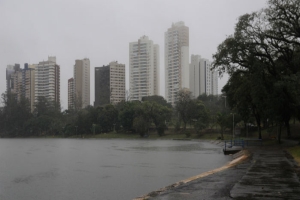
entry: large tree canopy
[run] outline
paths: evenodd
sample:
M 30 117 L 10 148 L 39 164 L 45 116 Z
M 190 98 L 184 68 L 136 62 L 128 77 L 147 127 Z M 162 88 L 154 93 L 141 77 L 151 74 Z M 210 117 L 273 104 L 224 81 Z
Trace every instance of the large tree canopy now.
M 232 107 L 235 107 L 241 115 L 245 117 L 250 108 L 260 128 L 260 121 L 270 119 L 281 125 L 282 123 L 286 124 L 288 136 L 290 136 L 289 123 L 291 116 L 299 116 L 300 100 L 300 91 L 297 89 L 300 85 L 300 1 L 296 0 L 268 0 L 268 7 L 257 12 L 246 14 L 240 17 L 236 25 L 234 34 L 226 38 L 224 42 L 219 45 L 217 53 L 213 55 L 214 59 L 213 68 L 217 68 L 221 73 L 228 72 L 230 76 L 229 81 L 223 90 L 225 92 Z M 259 138 L 261 136 L 259 130 Z

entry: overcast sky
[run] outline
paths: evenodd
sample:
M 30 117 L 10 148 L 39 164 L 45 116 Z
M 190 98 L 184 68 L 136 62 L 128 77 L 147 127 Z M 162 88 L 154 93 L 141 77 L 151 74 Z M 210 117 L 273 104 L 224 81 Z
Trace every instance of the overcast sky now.
M 94 67 L 106 65 L 115 60 L 126 65 L 127 79 L 126 87 L 128 90 L 129 54 L 129 42 L 137 41 L 142 35 L 147 35 L 156 44 L 160 45 L 161 91 L 164 91 L 164 82 L 163 78 L 164 72 L 164 34 L 173 22 L 183 21 L 189 28 L 190 54 L 198 54 L 205 58 L 212 60 L 212 56 L 216 51 L 219 44 L 229 35 L 233 33 L 238 17 L 244 14 L 259 10 L 266 6 L 266 0 L 0 0 L 0 94 L 4 93 L 6 89 L 6 81 L 5 70 L 8 64 L 20 63 L 23 69 L 24 63 L 35 64 L 48 58 L 48 56 L 56 56 L 57 62 L 61 70 L 61 101 L 63 109 L 67 109 L 67 80 L 73 76 L 73 68 L 76 59 L 90 58 L 91 67 L 91 105 L 94 101 Z M 228 77 L 224 77 L 219 82 L 219 92 L 226 82 Z

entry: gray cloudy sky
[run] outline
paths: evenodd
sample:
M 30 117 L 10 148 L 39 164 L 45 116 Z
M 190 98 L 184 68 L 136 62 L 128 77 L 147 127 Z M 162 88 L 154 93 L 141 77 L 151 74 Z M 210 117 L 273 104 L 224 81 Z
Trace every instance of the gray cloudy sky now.
M 164 73 L 164 32 L 170 27 L 173 22 L 184 21 L 190 32 L 190 54 L 199 54 L 203 57 L 212 60 L 212 56 L 216 51 L 218 45 L 229 35 L 233 33 L 235 25 L 239 16 L 258 10 L 266 6 L 266 0 L 0 0 L 0 94 L 6 91 L 5 70 L 7 65 L 18 63 L 22 66 L 26 63 L 32 64 L 45 60 L 50 56 L 56 56 L 57 62 L 61 68 L 61 101 L 63 108 L 67 110 L 67 80 L 73 76 L 73 67 L 76 59 L 90 58 L 91 67 L 91 105 L 94 100 L 94 67 L 105 65 L 114 60 L 125 64 L 128 74 L 129 56 L 129 42 L 135 41 L 143 35 L 147 35 L 155 43 L 160 45 L 160 56 L 161 78 Z M 227 80 L 226 76 L 219 81 L 219 92 Z M 164 80 L 161 79 L 162 88 L 164 92 Z

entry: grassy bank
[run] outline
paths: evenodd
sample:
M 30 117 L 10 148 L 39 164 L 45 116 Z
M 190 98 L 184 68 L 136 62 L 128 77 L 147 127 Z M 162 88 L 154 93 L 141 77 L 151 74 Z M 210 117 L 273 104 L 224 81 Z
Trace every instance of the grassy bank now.
M 288 148 L 287 150 L 294 158 L 296 162 L 300 165 L 300 146 L 296 146 L 294 147 Z

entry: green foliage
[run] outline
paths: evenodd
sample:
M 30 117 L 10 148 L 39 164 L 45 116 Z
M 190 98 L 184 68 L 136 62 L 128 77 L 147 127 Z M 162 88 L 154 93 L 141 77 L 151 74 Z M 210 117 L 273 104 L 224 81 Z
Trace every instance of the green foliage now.
M 178 132 L 180 130 L 181 124 L 179 120 L 176 120 L 175 124 L 175 128 L 174 126 L 176 132 Z
M 135 107 L 139 105 L 141 103 L 139 102 L 122 102 L 119 106 L 119 120 L 121 125 L 125 131 L 131 131 L 133 128 L 133 122 L 135 115 Z
M 177 111 L 179 115 L 179 119 L 183 121 L 184 125 L 183 130 L 184 132 L 186 129 L 186 124 L 189 122 L 194 124 L 194 128 L 198 134 L 200 131 L 208 126 L 210 121 L 210 117 L 208 111 L 207 111 L 205 106 L 202 101 L 196 99 L 192 99 L 191 96 L 191 92 L 188 90 L 180 90 L 178 94 L 178 100 L 176 104 L 176 111 Z
M 160 106 L 164 106 L 167 107 L 171 109 L 172 107 L 173 106 L 169 103 L 167 103 L 167 102 L 162 96 L 154 95 L 152 96 L 143 97 L 142 100 L 144 103 L 145 101 L 152 102 L 157 102 L 155 103 L 162 105 Z
M 26 120 L 30 119 L 32 116 L 30 112 L 30 106 L 28 101 L 24 98 L 21 98 L 18 102 L 17 96 L 12 93 L 8 92 L 4 94 L 2 94 L 2 102 L 4 106 L 1 115 L 2 126 L 0 130 L 2 131 L 2 135 L 11 137 L 20 136 L 25 136 L 27 135 L 27 131 L 25 127 Z
M 223 90 L 232 109 L 236 109 L 246 123 L 254 115 L 259 131 L 259 138 L 261 138 L 261 124 L 269 120 L 277 123 L 280 127 L 283 122 L 287 128 L 287 135 L 290 136 L 289 122 L 292 116 L 299 117 L 300 101 L 300 94 L 299 90 L 300 82 L 300 58 L 300 35 L 299 26 L 300 1 L 294 0 L 285 1 L 279 0 L 269 0 L 267 9 L 241 16 L 235 28 L 234 34 L 228 37 L 219 46 L 216 54 L 213 56 L 215 60 L 213 66 L 221 72 L 228 72 L 230 76 L 229 81 Z
M 141 137 L 144 137 L 148 131 L 149 127 L 149 124 L 143 116 L 137 116 L 139 117 L 135 117 L 133 122 L 133 126 L 137 133 L 139 133 Z
M 186 125 L 192 118 L 192 117 L 194 111 L 193 104 L 190 91 L 186 89 L 182 90 L 181 89 L 178 93 L 178 100 L 177 100 L 175 108 L 179 115 L 179 120 L 183 122 L 184 124 L 183 130 L 186 130 Z

